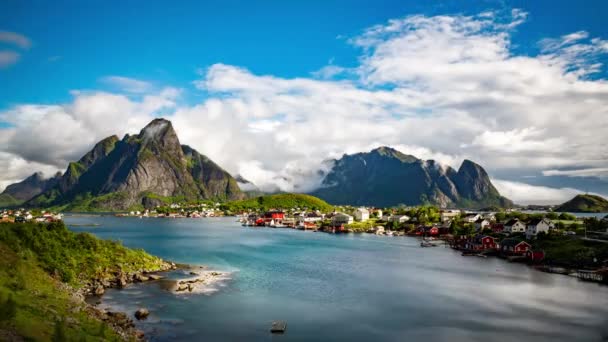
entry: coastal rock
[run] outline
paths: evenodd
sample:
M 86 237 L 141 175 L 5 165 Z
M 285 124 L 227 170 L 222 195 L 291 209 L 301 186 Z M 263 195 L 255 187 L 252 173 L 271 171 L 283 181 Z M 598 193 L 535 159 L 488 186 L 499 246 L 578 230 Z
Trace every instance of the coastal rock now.
M 135 274 L 133 277 L 134 281 L 140 282 L 144 282 L 149 280 L 149 277 L 146 276 L 141 274 Z
M 103 286 L 99 285 L 95 288 L 94 294 L 97 296 L 100 296 L 104 294 L 105 292 L 105 290 Z
M 144 308 L 140 308 L 134 314 L 137 319 L 140 320 L 147 318 L 149 316 L 149 312 L 148 310 Z

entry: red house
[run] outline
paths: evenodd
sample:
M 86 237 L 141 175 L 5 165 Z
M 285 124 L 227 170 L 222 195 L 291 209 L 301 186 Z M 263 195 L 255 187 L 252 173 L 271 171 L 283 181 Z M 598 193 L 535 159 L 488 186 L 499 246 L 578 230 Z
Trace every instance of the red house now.
M 525 255 L 529 251 L 530 251 L 532 246 L 528 243 L 524 241 L 520 241 L 516 239 L 510 238 L 506 238 L 508 239 L 503 239 L 500 243 L 500 252 L 507 255 Z
M 473 251 L 484 251 L 496 249 L 497 245 L 494 238 L 490 236 L 480 235 L 476 235 L 465 244 L 465 249 Z
M 438 227 L 436 226 L 419 226 L 418 229 L 418 234 L 416 235 L 435 236 L 436 236 L 440 234 L 440 231 Z
M 544 251 L 540 250 L 534 251 L 530 249 L 526 253 L 526 257 L 530 259 L 533 262 L 539 262 L 543 260 L 545 256 L 545 255 Z
M 272 211 L 268 211 L 262 215 L 262 219 L 263 219 L 265 223 L 269 223 L 274 220 L 276 224 L 277 223 L 281 223 L 284 218 L 285 214 L 284 212 L 276 210 L 270 210 Z

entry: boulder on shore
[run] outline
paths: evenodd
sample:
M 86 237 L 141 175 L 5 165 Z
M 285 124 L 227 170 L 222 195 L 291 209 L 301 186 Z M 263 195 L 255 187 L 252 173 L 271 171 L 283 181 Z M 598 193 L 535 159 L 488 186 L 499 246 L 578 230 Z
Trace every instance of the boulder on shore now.
M 137 319 L 140 320 L 147 318 L 149 314 L 149 312 L 148 310 L 144 308 L 140 308 L 134 314 Z
M 104 294 L 105 292 L 104 286 L 100 285 L 95 288 L 94 293 L 96 296 L 100 296 Z

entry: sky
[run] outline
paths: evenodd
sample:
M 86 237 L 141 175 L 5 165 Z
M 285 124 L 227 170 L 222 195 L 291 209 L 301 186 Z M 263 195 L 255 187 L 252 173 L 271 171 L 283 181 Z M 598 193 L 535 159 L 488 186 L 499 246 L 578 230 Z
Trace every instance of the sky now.
M 608 196 L 608 28 L 605 24 L 608 2 L 586 0 L 583 5 L 569 1 L 185 1 L 36 1 L 4 0 L 0 5 L 0 189 L 39 170 L 49 176 L 79 158 L 104 136 L 136 133 L 155 116 L 171 119 L 182 143 L 191 145 L 230 172 L 245 177 L 262 189 L 304 192 L 317 188 L 322 180 L 319 171 L 328 169 L 327 160 L 385 145 L 457 168 L 465 158 L 483 165 L 501 193 L 519 203 L 559 203 L 582 191 Z

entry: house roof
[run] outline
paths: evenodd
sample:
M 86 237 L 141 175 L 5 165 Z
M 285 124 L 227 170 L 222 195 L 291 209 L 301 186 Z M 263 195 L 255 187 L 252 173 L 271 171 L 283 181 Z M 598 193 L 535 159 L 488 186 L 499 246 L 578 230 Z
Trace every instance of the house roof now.
M 516 246 L 521 243 L 522 243 L 526 244 L 530 246 L 527 242 L 512 238 L 506 238 L 508 239 L 504 239 L 500 242 L 501 246 L 515 247 Z
M 532 219 L 526 224 L 531 225 L 537 225 L 545 219 L 543 218 L 535 218 L 533 219 Z
M 505 226 L 512 226 L 518 222 L 520 222 L 519 219 L 511 219 L 505 223 Z

